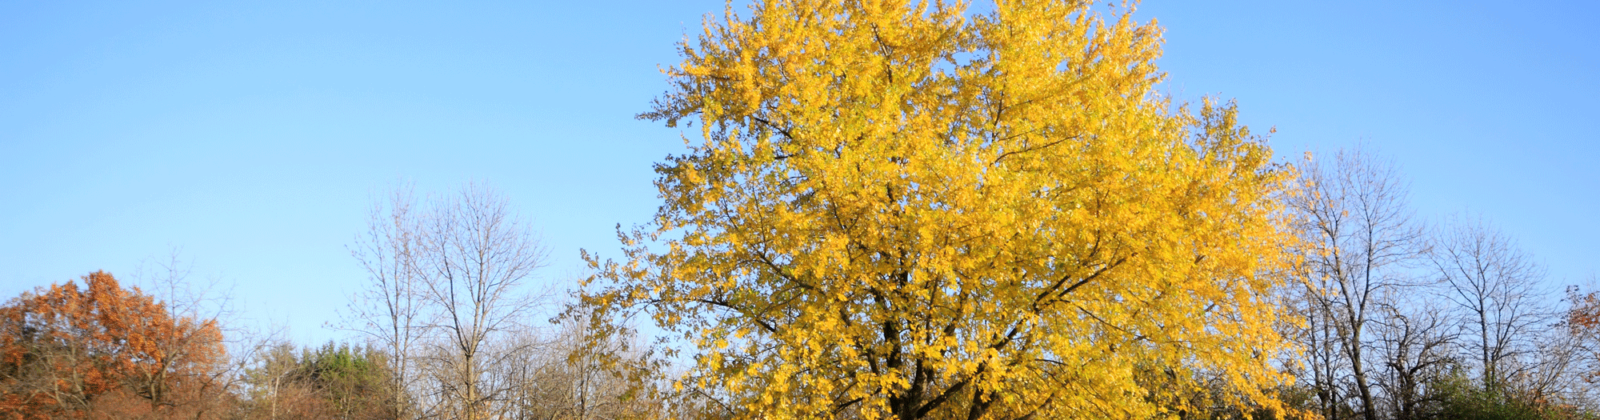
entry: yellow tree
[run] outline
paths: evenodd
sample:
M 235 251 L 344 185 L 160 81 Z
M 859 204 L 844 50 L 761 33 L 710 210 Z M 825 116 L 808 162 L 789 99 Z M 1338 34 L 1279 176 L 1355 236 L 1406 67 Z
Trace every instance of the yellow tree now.
M 683 62 L 667 71 L 673 86 L 642 118 L 696 127 L 701 140 L 656 167 L 662 204 L 652 223 L 620 234 L 626 257 L 619 262 L 584 253 L 597 274 L 585 283 L 584 301 L 599 323 L 641 313 L 693 345 L 693 365 L 676 386 L 703 396 L 707 409 L 746 418 L 1149 418 L 1220 407 L 1282 408 L 1268 390 L 1286 379 L 1269 361 L 1287 349 L 1273 328 L 1283 312 L 1271 293 L 1285 282 L 1288 233 L 1280 200 L 1291 173 L 1270 163 L 1270 149 L 1234 121 L 1234 107 L 1205 104 L 1195 116 L 1154 93 L 1161 35 L 1156 25 L 1131 22 L 1128 9 L 1097 10 L 1087 1 L 998 1 L 990 12 L 968 12 L 965 4 L 892 0 L 759 0 L 746 12 L 708 20 L 697 42 L 682 45 Z

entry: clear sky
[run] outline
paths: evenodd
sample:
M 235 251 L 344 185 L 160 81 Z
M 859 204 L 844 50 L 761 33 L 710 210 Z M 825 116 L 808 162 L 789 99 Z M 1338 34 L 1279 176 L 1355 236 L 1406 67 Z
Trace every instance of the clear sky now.
M 305 344 L 343 336 L 323 328 L 364 276 L 345 248 L 363 228 L 370 200 L 400 178 L 412 179 L 422 191 L 445 191 L 475 179 L 498 187 L 541 229 L 554 258 L 539 281 L 565 282 L 580 271 L 579 248 L 616 255 L 614 225 L 645 222 L 657 204 L 650 164 L 683 148 L 677 131 L 631 118 L 667 87 L 657 68 L 677 62 L 674 42 L 697 33 L 702 15 L 722 11 L 722 1 L 450 3 L 354 1 L 169 3 L 0 1 L 0 296 L 98 271 L 129 274 L 140 261 L 177 249 L 194 264 L 194 276 L 235 283 L 234 295 L 248 320 L 287 325 L 292 338 Z M 1164 67 L 1171 96 L 1195 103 L 1203 94 L 1238 99 L 1245 122 L 1260 131 L 1277 127 L 1271 143 L 1281 158 L 1362 143 L 1395 160 L 1412 182 L 1413 204 L 1425 219 L 1469 210 L 1497 224 L 1549 269 L 1551 286 L 1583 282 L 1600 270 L 1600 28 L 1591 20 L 1600 11 L 1587 2 L 1208 2 L 1148 0 L 1135 15 L 1167 27 Z

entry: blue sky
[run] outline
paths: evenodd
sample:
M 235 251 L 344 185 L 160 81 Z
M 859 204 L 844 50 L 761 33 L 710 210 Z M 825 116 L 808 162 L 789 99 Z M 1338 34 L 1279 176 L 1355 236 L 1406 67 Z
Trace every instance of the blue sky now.
M 424 4 L 419 2 L 0 2 L 0 294 L 6 295 L 99 270 L 129 274 L 140 261 L 178 249 L 194 263 L 195 275 L 231 282 L 245 319 L 286 325 L 297 342 L 318 342 L 343 335 L 323 328 L 364 277 L 345 247 L 362 228 L 370 199 L 404 177 L 424 191 L 444 191 L 474 179 L 495 185 L 541 229 L 554 259 L 540 281 L 563 282 L 580 272 L 579 247 L 615 255 L 614 225 L 645 222 L 657 204 L 650 164 L 681 149 L 678 131 L 631 118 L 667 87 L 657 68 L 677 62 L 673 42 L 697 33 L 702 15 L 723 10 L 718 1 Z M 1305 151 L 1329 152 L 1361 142 L 1396 161 L 1412 182 L 1413 204 L 1425 219 L 1469 210 L 1499 225 L 1550 270 L 1550 285 L 1581 283 L 1600 270 L 1600 117 L 1600 29 L 1589 20 L 1598 11 L 1587 3 L 1221 2 L 1150 1 L 1136 15 L 1167 27 L 1166 55 L 1161 61 L 1171 96 L 1194 103 L 1204 94 L 1238 99 L 1245 122 L 1260 131 L 1276 126 L 1271 144 L 1280 156 L 1296 157 Z

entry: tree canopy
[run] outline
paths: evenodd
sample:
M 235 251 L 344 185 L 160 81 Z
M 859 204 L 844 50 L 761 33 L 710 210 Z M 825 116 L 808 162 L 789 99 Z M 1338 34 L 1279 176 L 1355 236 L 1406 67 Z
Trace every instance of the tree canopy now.
M 1083 1 L 997 1 L 992 11 L 973 12 L 960 2 L 769 0 L 706 22 L 699 40 L 682 45 L 682 62 L 666 71 L 672 86 L 642 118 L 699 129 L 689 152 L 657 164 L 661 205 L 652 223 L 620 234 L 626 256 L 618 262 L 585 252 L 597 273 L 586 282 L 583 298 L 601 323 L 640 312 L 693 345 L 694 364 L 677 385 L 738 417 L 984 418 L 1147 417 L 1205 408 L 1189 397 L 1207 388 L 1222 406 L 1279 407 L 1269 390 L 1287 379 L 1268 360 L 1286 349 L 1274 326 L 1284 320 L 1271 292 L 1286 282 L 1288 229 L 1280 199 L 1292 172 L 1269 163 L 1271 150 L 1235 120 L 1235 108 L 1207 102 L 1195 113 L 1156 94 L 1161 34 L 1155 23 L 1134 23 L 1127 9 L 1100 10 Z
M 102 271 L 83 276 L 83 286 L 69 281 L 25 294 L 0 307 L 0 415 L 9 418 L 52 418 L 59 416 L 83 418 L 112 418 L 182 411 L 187 417 L 200 418 L 207 408 L 201 403 L 220 390 L 209 389 L 215 369 L 226 362 L 220 331 L 215 321 L 172 316 L 163 303 L 135 288 L 123 288 L 113 276 Z

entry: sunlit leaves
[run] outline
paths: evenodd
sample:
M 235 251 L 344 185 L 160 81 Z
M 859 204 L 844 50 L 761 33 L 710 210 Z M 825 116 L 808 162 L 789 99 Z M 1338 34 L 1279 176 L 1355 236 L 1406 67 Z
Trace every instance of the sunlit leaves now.
M 98 416 L 164 412 L 177 402 L 213 390 L 203 390 L 214 369 L 225 361 L 220 330 L 213 320 L 201 320 L 171 315 L 164 304 L 136 289 L 124 289 L 109 273 L 97 272 L 83 278 L 82 286 L 71 282 L 55 285 L 16 298 L 0 309 L 0 414 L 10 418 L 47 418 L 58 415 L 82 417 L 98 412 Z
M 662 205 L 652 225 L 622 235 L 625 257 L 615 262 L 588 256 L 599 273 L 588 282 L 584 301 L 603 317 L 645 311 L 662 327 L 692 342 L 700 355 L 685 382 L 738 415 L 769 418 L 850 416 L 911 418 L 1065 416 L 1139 418 L 1175 413 L 1204 377 L 1222 380 L 1224 405 L 1277 405 L 1263 390 L 1285 379 L 1266 360 L 1284 349 L 1272 327 L 1281 312 L 1269 293 L 1283 282 L 1285 228 L 1277 200 L 1287 173 L 1268 164 L 1270 149 L 1235 123 L 1233 107 L 1204 104 L 1197 116 L 1178 110 L 1154 93 L 1160 30 L 1130 21 L 1126 10 L 1111 10 L 1109 19 L 1083 2 L 1000 2 L 989 14 L 968 13 L 964 4 L 887 1 L 760 1 L 745 13 L 707 22 L 698 42 L 683 45 L 684 61 L 668 71 L 673 86 L 644 118 L 692 125 L 702 141 L 657 166 Z

